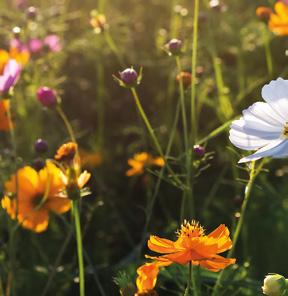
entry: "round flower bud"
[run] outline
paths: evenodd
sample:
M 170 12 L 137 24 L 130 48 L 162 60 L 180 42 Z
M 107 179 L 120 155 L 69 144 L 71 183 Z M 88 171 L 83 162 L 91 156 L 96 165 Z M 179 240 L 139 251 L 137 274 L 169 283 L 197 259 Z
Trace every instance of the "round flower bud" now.
M 42 87 L 40 87 L 37 91 L 37 97 L 39 101 L 43 105 L 46 107 L 52 107 L 56 105 L 57 101 L 57 96 L 55 90 L 52 89 L 48 87 L 44 86 Z
M 43 153 L 47 152 L 48 148 L 48 144 L 47 141 L 44 140 L 40 138 L 38 139 L 37 139 L 34 145 L 35 151 L 38 153 Z
M 270 16 L 273 12 L 271 8 L 262 6 L 261 6 L 256 9 L 256 14 L 258 18 L 264 21 L 267 21 L 270 17 Z
M 133 86 L 137 84 L 138 77 L 138 73 L 132 68 L 128 68 L 121 72 L 120 73 L 120 77 L 122 81 L 125 85 L 129 87 Z
M 192 78 L 192 76 L 190 72 L 182 71 L 182 72 L 178 74 L 176 78 L 178 81 L 182 81 L 184 88 L 188 88 L 191 84 Z
M 32 165 L 35 170 L 38 171 L 39 171 L 45 167 L 45 161 L 43 159 L 39 158 L 38 158 L 34 160 Z
M 26 14 L 28 19 L 30 19 L 34 20 L 36 18 L 37 14 L 37 9 L 33 6 L 31 6 L 27 9 Z
M 183 44 L 181 40 L 177 39 L 173 38 L 175 39 L 172 39 L 168 42 L 166 46 L 167 46 L 168 52 L 172 55 L 179 55 L 181 52 L 182 46 Z
M 194 153 L 195 154 L 199 157 L 203 157 L 205 154 L 205 148 L 202 146 L 198 145 L 194 145 L 193 149 Z
M 282 275 L 276 274 L 269 274 L 271 275 L 267 275 L 264 280 L 263 287 L 262 285 L 263 294 L 270 296 L 279 296 L 283 295 L 283 294 L 287 288 L 287 280 Z
M 12 31 L 15 38 L 19 38 L 19 37 L 21 33 L 21 28 L 17 26 L 13 28 Z

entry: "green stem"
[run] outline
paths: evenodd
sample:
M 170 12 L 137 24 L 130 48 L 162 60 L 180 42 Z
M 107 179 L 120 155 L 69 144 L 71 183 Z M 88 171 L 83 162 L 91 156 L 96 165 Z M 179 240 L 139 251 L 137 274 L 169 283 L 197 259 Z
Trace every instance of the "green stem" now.
M 190 292 L 191 283 L 192 271 L 192 264 L 190 260 L 189 265 L 189 271 L 187 281 L 187 286 L 185 290 L 184 296 L 189 296 Z
M 249 180 L 245 188 L 245 194 L 240 213 L 240 217 L 236 225 L 235 231 L 232 238 L 233 245 L 229 252 L 228 253 L 227 258 L 231 258 L 233 256 L 235 249 L 237 243 L 239 239 L 239 235 L 240 235 L 244 220 L 247 209 L 247 205 L 249 201 L 251 194 L 252 189 L 256 178 L 260 172 L 265 162 L 264 158 L 260 163 L 256 170 L 255 167 L 255 161 L 251 162 L 251 166 L 249 176 Z M 217 296 L 219 291 L 224 274 L 224 270 L 222 270 L 219 275 L 213 290 L 213 292 L 212 296 Z
M 193 30 L 193 34 L 192 55 L 191 65 L 192 73 L 191 94 L 191 139 L 192 145 L 196 142 L 197 138 L 197 115 L 196 110 L 197 112 L 196 105 L 196 73 L 197 61 L 198 39 L 198 29 L 199 7 L 199 0 L 195 0 L 194 5 L 194 15 Z
M 178 185 L 182 186 L 183 184 L 182 182 L 174 172 L 169 165 L 166 159 L 162 149 L 157 138 L 153 129 L 149 121 L 143 108 L 135 88 L 131 88 L 131 91 L 136 104 L 138 110 L 142 119 L 144 122 L 149 134 L 158 153 L 165 161 L 165 166 L 166 164 L 167 169 L 171 175 L 175 180 L 178 184 Z
M 121 66 L 121 67 L 125 67 L 125 64 L 123 60 L 119 54 L 119 51 L 114 41 L 111 36 L 109 31 L 107 30 L 105 30 L 104 33 L 105 38 L 108 45 L 110 49 L 114 54 L 116 57 L 118 61 Z
M 263 35 L 264 34 L 263 38 L 264 40 L 265 53 L 267 68 L 268 74 L 270 78 L 273 76 L 273 64 L 271 51 L 270 44 L 269 32 L 265 27 Z
M 189 148 L 188 135 L 187 121 L 186 108 L 184 91 L 184 87 L 182 79 L 179 79 L 179 85 L 180 101 L 182 117 L 182 121 L 184 137 L 184 144 L 186 160 L 186 190 L 184 190 L 182 198 L 181 206 L 180 219 L 181 224 L 183 220 L 185 215 L 185 211 L 187 199 L 188 199 L 189 205 L 189 214 L 190 218 L 194 216 L 194 203 L 191 185 L 191 170 L 192 164 L 190 150 Z M 179 74 L 182 72 L 182 68 L 180 60 L 180 59 L 177 55 L 176 60 L 177 67 Z
M 74 217 L 75 229 L 76 233 L 77 251 L 78 257 L 79 277 L 79 288 L 80 296 L 85 296 L 85 284 L 84 265 L 83 254 L 82 243 L 81 226 L 80 221 L 79 210 L 78 201 L 72 201 L 72 212 Z
M 76 137 L 75 137 L 73 129 L 66 115 L 63 111 L 60 105 L 57 105 L 56 109 L 59 115 L 63 121 L 64 123 L 70 138 L 72 142 L 77 143 L 76 141 Z

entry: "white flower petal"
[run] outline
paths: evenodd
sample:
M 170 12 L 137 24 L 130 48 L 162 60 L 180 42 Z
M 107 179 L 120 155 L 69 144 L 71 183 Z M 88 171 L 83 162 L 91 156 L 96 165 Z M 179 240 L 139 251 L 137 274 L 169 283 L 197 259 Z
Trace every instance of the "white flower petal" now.
M 243 111 L 244 119 L 246 120 L 250 120 L 254 121 L 256 120 L 261 123 L 270 125 L 283 127 L 286 121 L 281 118 L 268 103 L 262 102 L 257 102 L 252 105 L 246 110 Z
M 278 80 L 274 80 L 269 83 L 262 88 L 262 96 L 265 101 L 270 105 L 285 122 L 288 121 L 288 80 L 285 80 L 281 78 L 276 79 Z
M 276 158 L 283 154 L 285 149 L 286 149 L 287 140 L 285 139 L 279 139 L 274 141 L 273 141 L 268 144 L 253 154 L 248 156 L 241 159 L 240 159 L 238 163 L 243 163 L 255 160 L 257 160 L 264 157 L 274 157 Z

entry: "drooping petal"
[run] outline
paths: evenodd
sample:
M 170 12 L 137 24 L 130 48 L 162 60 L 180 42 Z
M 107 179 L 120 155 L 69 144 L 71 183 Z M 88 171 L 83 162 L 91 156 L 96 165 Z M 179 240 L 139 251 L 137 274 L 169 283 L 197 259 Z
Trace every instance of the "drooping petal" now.
M 66 212 L 70 210 L 71 206 L 71 201 L 69 198 L 57 196 L 56 197 L 50 198 L 46 201 L 45 207 L 50 210 L 56 213 L 61 214 Z
M 214 257 L 215 258 L 205 260 L 201 260 L 199 261 L 199 265 L 211 271 L 216 272 L 227 267 L 228 266 L 234 264 L 236 261 L 236 259 L 232 258 L 225 258 L 221 256 L 218 255 Z
M 136 282 L 138 293 L 144 293 L 153 290 L 156 284 L 157 278 L 159 271 L 159 267 L 157 263 L 155 262 L 151 262 L 153 263 L 147 263 L 141 266 L 137 269 L 137 272 L 138 276 Z
M 285 139 L 279 139 L 274 141 L 273 141 L 257 151 L 253 154 L 243 158 L 239 160 L 239 163 L 243 163 L 255 160 L 257 160 L 264 157 L 278 157 L 276 156 L 280 153 L 283 153 L 283 148 L 287 146 L 284 144 L 288 141 Z

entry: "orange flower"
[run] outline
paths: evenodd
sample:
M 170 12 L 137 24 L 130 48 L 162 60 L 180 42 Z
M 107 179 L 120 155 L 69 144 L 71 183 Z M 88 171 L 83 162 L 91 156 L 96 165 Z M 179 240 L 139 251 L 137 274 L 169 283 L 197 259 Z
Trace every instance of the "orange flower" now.
M 92 168 L 98 166 L 102 163 L 102 157 L 101 153 L 97 151 L 93 152 L 89 152 L 83 149 L 79 149 L 79 155 L 81 159 L 81 163 L 83 167 L 88 167 Z
M 94 32 L 98 34 L 107 29 L 108 29 L 109 25 L 107 23 L 106 17 L 105 15 L 100 13 L 96 10 L 92 10 L 90 14 L 91 14 L 90 23 L 90 25 L 94 28 Z
M 177 233 L 179 238 L 175 241 L 173 241 L 155 236 L 150 236 L 148 243 L 149 250 L 163 254 L 165 254 L 158 257 L 147 256 L 147 257 L 160 262 L 165 262 L 166 265 L 168 260 L 172 263 L 177 263 L 183 265 L 190 262 L 194 265 L 199 265 L 212 271 L 216 272 L 230 265 L 235 263 L 235 259 L 225 258 L 219 255 L 218 254 L 226 251 L 232 247 L 232 243 L 229 234 L 228 228 L 222 224 L 216 229 L 208 235 L 205 235 L 204 230 L 195 220 L 190 223 L 185 220 L 180 229 Z
M 137 271 L 138 276 L 136 280 L 136 284 L 138 290 L 135 296 L 153 295 L 153 290 L 156 284 L 159 271 L 159 267 L 170 265 L 171 263 L 170 261 L 166 261 L 160 262 L 161 261 L 157 261 L 150 263 L 146 263 L 138 268 Z M 157 295 L 156 291 L 154 295 Z
M 144 173 L 145 167 L 154 166 L 163 167 L 165 163 L 163 158 L 161 157 L 157 157 L 153 158 L 151 155 L 146 152 L 141 152 L 143 153 L 138 153 L 134 155 L 133 159 L 128 159 L 128 163 L 131 167 L 126 173 L 127 176 L 139 175 Z
M 283 3 L 284 2 L 279 2 L 276 2 L 274 7 L 275 13 L 271 13 L 269 21 L 268 26 L 270 30 L 271 31 L 277 35 L 283 36 L 288 35 L 288 6 Z
M 273 13 L 272 9 L 269 7 L 268 7 L 261 6 L 256 9 L 256 14 L 258 17 L 260 19 L 265 21 L 269 19 L 271 14 Z
M 64 161 L 64 162 L 68 161 L 68 162 L 73 160 L 76 154 L 78 147 L 77 149 L 77 144 L 73 142 L 69 142 L 64 144 L 57 150 L 55 157 L 56 160 L 60 161 Z
M 5 209 L 12 219 L 17 219 L 20 224 L 25 228 L 32 230 L 36 232 L 41 232 L 47 229 L 49 221 L 49 212 L 51 211 L 60 214 L 67 212 L 71 206 L 71 202 L 64 194 L 65 186 L 62 171 L 51 162 L 47 161 L 45 167 L 38 172 L 28 165 L 18 170 L 16 182 L 16 175 L 13 175 L 10 180 L 5 183 L 5 195 L 1 202 L 2 207 Z M 16 199 L 17 190 L 18 188 L 18 198 Z
M 0 131 L 9 131 L 12 126 L 13 129 L 13 123 L 9 120 L 8 113 L 7 114 L 9 107 L 10 109 L 10 101 L 8 100 L 0 100 Z

